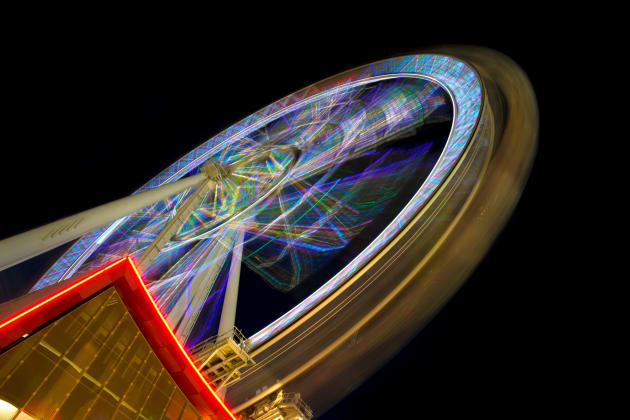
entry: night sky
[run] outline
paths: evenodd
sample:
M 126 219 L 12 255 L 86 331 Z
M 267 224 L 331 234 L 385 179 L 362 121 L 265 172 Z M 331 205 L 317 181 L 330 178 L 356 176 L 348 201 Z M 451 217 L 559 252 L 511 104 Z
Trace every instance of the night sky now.
M 534 402 L 547 398 L 554 386 L 544 379 L 541 366 L 560 356 L 551 350 L 541 327 L 548 292 L 566 260 L 558 255 L 562 236 L 555 221 L 562 217 L 560 210 L 551 204 L 556 198 L 557 185 L 546 182 L 562 149 L 557 140 L 558 129 L 551 124 L 548 116 L 554 100 L 546 62 L 552 55 L 551 49 L 522 36 L 522 28 L 503 29 L 500 34 L 489 32 L 479 35 L 472 30 L 440 38 L 417 32 L 414 37 L 364 33 L 357 42 L 335 42 L 314 36 L 280 42 L 273 48 L 213 38 L 205 46 L 144 35 L 140 41 L 113 40 L 105 36 L 92 40 L 79 40 L 75 33 L 60 37 L 42 37 L 25 48 L 11 46 L 4 56 L 9 76 L 5 76 L 3 102 L 10 107 L 4 114 L 1 175 L 4 200 L 0 215 L 0 239 L 129 194 L 188 151 L 243 117 L 311 83 L 362 64 L 440 44 L 475 44 L 493 48 L 510 56 L 523 67 L 534 85 L 541 113 L 539 147 L 530 180 L 513 215 L 484 260 L 440 313 L 388 364 L 320 419 L 421 418 L 426 413 L 492 413 L 510 415 L 530 409 Z M 51 255 L 28 269 L 32 280 L 53 260 Z M 4 275 L 0 277 L 0 291 L 5 295 L 17 292 Z M 13 279 L 26 273 L 14 272 Z

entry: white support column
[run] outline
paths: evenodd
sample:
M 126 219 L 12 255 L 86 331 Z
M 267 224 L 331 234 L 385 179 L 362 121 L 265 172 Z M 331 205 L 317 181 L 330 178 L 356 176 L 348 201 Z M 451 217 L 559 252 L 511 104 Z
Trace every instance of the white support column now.
M 242 261 L 242 254 L 244 234 L 244 230 L 240 230 L 235 242 L 232 254 L 228 278 L 228 283 L 226 288 L 218 330 L 217 341 L 221 340 L 222 335 L 231 332 L 235 325 L 235 321 L 241 265 Z M 227 391 L 227 386 L 223 385 L 216 389 L 217 394 L 224 399 Z
M 244 230 L 240 230 L 236 239 L 233 251 L 229 272 L 228 283 L 226 287 L 219 326 L 218 333 L 219 338 L 223 334 L 229 332 L 234 328 L 240 275 L 244 235 Z

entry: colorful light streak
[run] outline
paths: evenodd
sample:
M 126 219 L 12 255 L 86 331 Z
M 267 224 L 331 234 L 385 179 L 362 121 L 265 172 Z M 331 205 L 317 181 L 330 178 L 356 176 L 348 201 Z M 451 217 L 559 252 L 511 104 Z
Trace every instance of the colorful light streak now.
M 288 163 L 288 156 L 276 151 L 267 161 L 243 168 L 233 179 L 218 185 L 146 271 L 145 277 L 152 280 L 149 287 L 159 306 L 176 327 L 181 323 L 177 318 L 199 312 L 199 303 L 191 305 L 172 319 L 169 314 L 182 300 L 191 300 L 190 290 L 197 290 L 194 301 L 216 308 L 226 282 L 223 270 L 214 270 L 211 277 L 202 279 L 198 276 L 211 265 L 223 266 L 231 254 L 231 245 L 223 243 L 239 230 L 246 230 L 243 261 L 275 288 L 288 290 L 298 285 L 331 255 L 348 244 L 397 193 L 393 179 L 408 176 L 413 166 L 424 155 L 417 150 L 401 157 L 387 149 L 388 139 L 438 116 L 447 91 L 456 109 L 451 134 L 438 162 L 412 198 L 380 235 L 342 270 L 308 298 L 266 328 L 250 337 L 254 346 L 263 342 L 312 307 L 346 280 L 399 231 L 441 183 L 462 153 L 476 123 L 481 107 L 481 86 L 475 72 L 461 61 L 445 56 L 422 55 L 397 58 L 369 65 L 333 81 L 323 81 L 276 102 L 236 124 L 201 145 L 147 183 L 139 192 L 196 172 L 209 156 L 223 163 L 232 163 L 262 146 L 294 145 L 302 151 L 299 161 L 293 166 L 280 191 L 249 209 L 249 205 L 276 181 Z M 126 254 L 137 256 L 157 235 L 191 191 L 180 194 L 86 235 L 68 250 L 33 288 L 38 289 L 78 273 L 86 272 Z M 358 159 L 373 160 L 358 173 L 339 174 L 345 165 Z M 177 335 L 192 345 L 199 338 L 190 334 L 194 326 L 176 329 Z M 237 219 L 221 224 L 243 208 L 248 210 Z
M 167 356 L 161 351 L 155 351 L 158 358 L 168 357 L 169 362 L 179 359 L 185 360 L 187 365 L 185 369 L 195 375 L 195 383 L 182 387 L 182 390 L 192 389 L 204 398 L 203 393 L 207 393 L 212 399 L 210 403 L 212 408 L 219 408 L 220 412 L 212 412 L 224 418 L 237 419 L 199 371 L 162 314 L 145 285 L 131 257 L 127 256 L 118 260 L 95 272 L 76 281 L 0 323 L 0 346 L 6 346 L 54 318 L 113 283 L 123 300 L 131 304 L 128 308 L 148 341 L 153 341 L 151 336 L 160 335 L 157 341 L 165 348 L 176 348 L 179 352 Z M 151 327 L 149 332 L 142 323 L 153 318 L 160 319 L 161 327 L 150 322 Z M 170 372 L 176 382 L 181 386 L 182 377 L 190 381 L 189 375 L 178 375 L 179 372 Z M 132 272 L 134 276 L 126 276 L 122 273 L 114 274 L 114 269 L 126 266 L 127 272 Z M 202 413 L 206 407 L 200 405 L 195 397 L 190 400 Z M 140 318 L 133 316 L 136 307 L 142 307 Z M 136 295 L 138 291 L 142 292 L 140 296 Z M 164 363 L 168 370 L 169 363 Z M 126 281 L 128 285 L 120 285 Z M 135 291 L 133 296 L 129 290 Z M 200 384 L 202 389 L 197 388 Z

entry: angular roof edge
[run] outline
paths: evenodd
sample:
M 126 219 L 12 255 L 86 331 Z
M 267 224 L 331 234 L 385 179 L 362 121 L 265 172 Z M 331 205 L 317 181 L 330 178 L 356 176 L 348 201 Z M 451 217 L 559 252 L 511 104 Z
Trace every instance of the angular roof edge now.
M 116 261 L 101 269 L 81 278 L 65 282 L 63 287 L 52 287 L 49 294 L 40 294 L 34 302 L 27 300 L 27 304 L 11 304 L 4 307 L 15 309 L 10 315 L 0 318 L 0 351 L 7 347 L 109 286 L 114 286 L 138 327 L 165 368 L 188 399 L 203 416 L 217 416 L 223 420 L 236 420 L 236 418 L 199 371 L 192 360 L 171 329 L 146 288 L 130 256 Z

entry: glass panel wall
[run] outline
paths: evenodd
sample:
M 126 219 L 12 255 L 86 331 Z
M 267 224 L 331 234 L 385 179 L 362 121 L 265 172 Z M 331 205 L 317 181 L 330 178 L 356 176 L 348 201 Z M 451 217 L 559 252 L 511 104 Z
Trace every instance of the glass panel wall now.
M 8 419 L 166 419 L 173 420 L 202 418 L 179 389 L 145 340 L 114 289 L 110 287 L 10 349 L 0 355 L 0 397 Z

